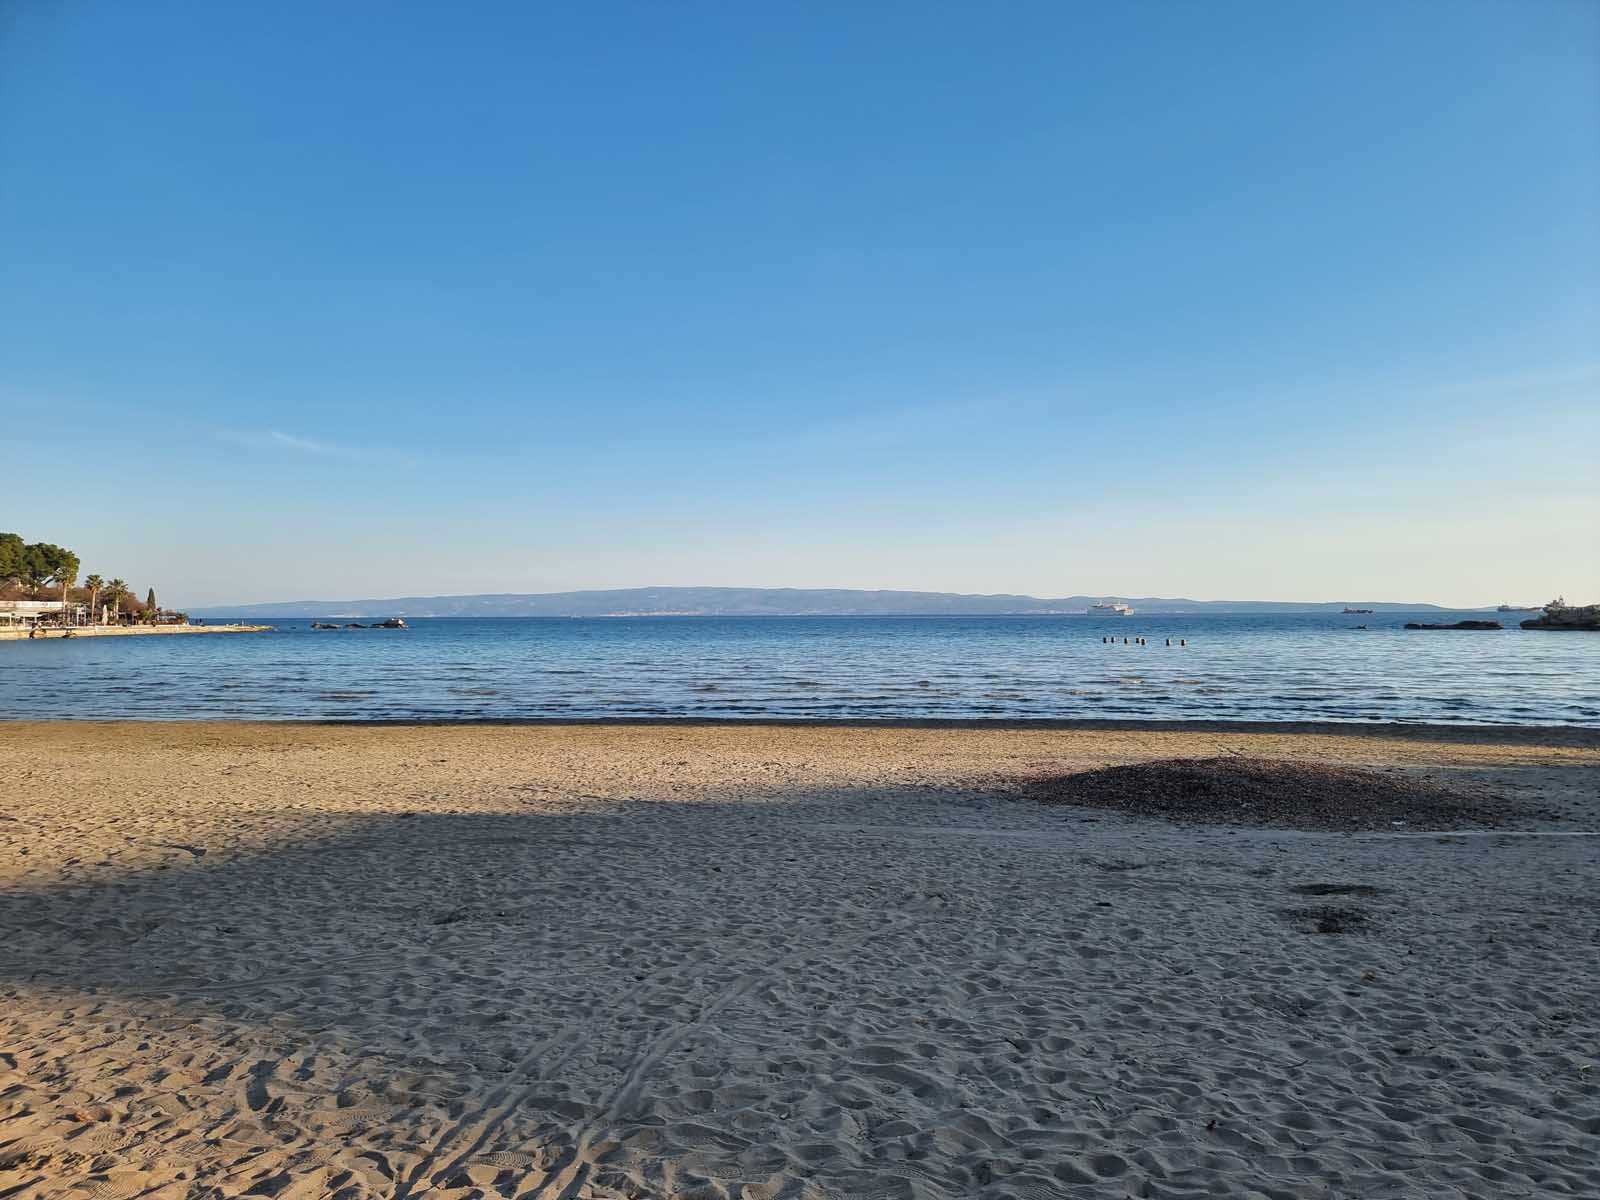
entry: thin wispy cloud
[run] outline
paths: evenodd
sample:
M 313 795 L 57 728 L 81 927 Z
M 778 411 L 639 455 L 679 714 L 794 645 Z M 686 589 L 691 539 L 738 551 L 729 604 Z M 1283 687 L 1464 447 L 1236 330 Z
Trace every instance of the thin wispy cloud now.
M 387 448 L 350 445 L 332 442 L 320 438 L 278 429 L 250 429 L 231 427 L 213 427 L 210 432 L 220 439 L 236 445 L 353 462 L 377 462 L 400 464 L 412 461 L 408 456 Z
M 332 446 L 309 437 L 299 437 L 293 434 L 287 434 L 279 429 L 268 429 L 266 439 L 271 445 L 282 446 L 288 450 L 298 450 L 308 454 L 343 454 L 341 446 Z
M 313 439 L 294 435 L 271 429 L 267 435 L 270 440 L 279 445 L 313 454 L 324 455 L 339 455 L 343 452 L 342 448 L 333 446 Z
M 1480 394 L 1511 395 L 1535 391 L 1577 390 L 1587 393 L 1600 386 L 1600 364 L 1575 364 L 1511 373 L 1487 375 L 1446 382 L 1434 389 L 1437 394 Z
M 211 430 L 215 435 L 225 441 L 242 446 L 286 451 L 330 457 L 353 458 L 361 456 L 363 452 L 357 448 L 339 445 L 319 439 L 275 429 L 258 429 L 223 427 Z

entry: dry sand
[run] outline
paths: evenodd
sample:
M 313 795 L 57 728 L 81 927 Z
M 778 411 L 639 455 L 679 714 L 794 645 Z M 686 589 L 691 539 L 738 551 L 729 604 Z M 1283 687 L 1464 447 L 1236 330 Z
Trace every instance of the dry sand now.
M 1600 1195 L 1600 838 L 1565 835 L 1600 828 L 1600 734 L 1364 728 L 1026 729 L 681 726 L 341 727 L 245 724 L 18 724 L 0 732 L 0 1197 L 929 1197 L 1592 1197 Z M 1060 770 L 1219 753 L 1360 765 L 1493 793 L 1544 815 L 1491 834 L 1321 833 L 1185 825 L 1034 802 L 1006 790 Z

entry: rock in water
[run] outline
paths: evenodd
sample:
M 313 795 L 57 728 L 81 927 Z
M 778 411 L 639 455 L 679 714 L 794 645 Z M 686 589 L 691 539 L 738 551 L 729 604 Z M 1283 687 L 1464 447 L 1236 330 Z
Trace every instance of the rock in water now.
M 1523 620 L 1520 624 L 1522 629 L 1584 631 L 1600 631 L 1600 605 L 1568 606 L 1558 602 L 1547 607 L 1540 617 Z

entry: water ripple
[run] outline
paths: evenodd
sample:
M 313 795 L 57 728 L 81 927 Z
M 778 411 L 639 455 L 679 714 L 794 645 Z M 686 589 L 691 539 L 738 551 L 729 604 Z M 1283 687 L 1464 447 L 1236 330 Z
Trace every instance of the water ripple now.
M 520 620 L 416 620 L 408 633 L 321 635 L 304 622 L 282 622 L 275 634 L 0 642 L 0 717 L 201 717 L 455 719 L 564 717 L 893 718 L 1081 718 L 1389 720 L 1521 724 L 1592 724 L 1600 713 L 1600 638 L 1508 630 L 1448 638 L 1417 637 L 1400 630 L 1407 614 L 1384 614 L 1383 625 L 1354 640 L 1336 616 L 1151 617 L 1117 628 L 1148 639 L 1148 646 L 1102 642 L 1107 622 L 1090 618 L 907 618 Z

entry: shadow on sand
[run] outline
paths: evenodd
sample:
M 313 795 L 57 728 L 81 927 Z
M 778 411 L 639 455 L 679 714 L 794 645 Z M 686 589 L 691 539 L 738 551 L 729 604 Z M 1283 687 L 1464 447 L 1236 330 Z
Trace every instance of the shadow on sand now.
M 995 1055 L 1043 1032 L 993 968 L 1059 981 L 1063 941 L 1031 927 L 1081 906 L 1090 921 L 1105 918 L 1095 901 L 1117 887 L 1073 859 L 1045 898 L 1033 879 L 1007 868 L 1037 835 L 1072 841 L 1073 821 L 1025 802 L 997 824 L 992 797 L 927 789 L 879 790 L 757 803 L 599 802 L 589 811 L 343 815 L 319 838 L 235 854 L 194 841 L 145 844 L 165 861 L 130 872 L 109 859 L 74 864 L 75 882 L 0 892 L 0 972 L 10 1079 L 0 1120 L 0 1197 L 71 1178 L 134 1170 L 128 1196 L 182 1182 L 178 1195 L 280 1194 L 303 1185 L 348 1198 L 469 1187 L 462 1195 L 798 1195 L 804 1180 L 831 1180 L 829 1194 L 900 1195 L 918 1171 L 978 1193 L 977 1167 L 1010 1140 L 960 1110 L 970 1102 L 956 1062 Z M 862 1131 L 925 1119 L 928 1107 L 978 1131 L 957 1136 L 948 1155 L 871 1140 Z M 985 1103 L 1028 1111 L 1044 1094 L 1012 1064 Z M 920 1063 L 902 1041 L 939 1038 L 941 1062 Z

